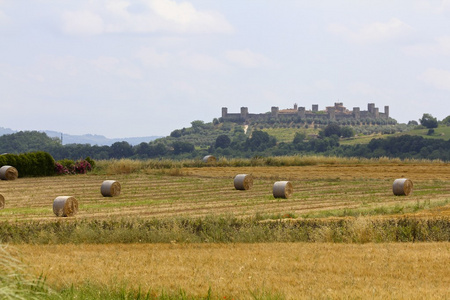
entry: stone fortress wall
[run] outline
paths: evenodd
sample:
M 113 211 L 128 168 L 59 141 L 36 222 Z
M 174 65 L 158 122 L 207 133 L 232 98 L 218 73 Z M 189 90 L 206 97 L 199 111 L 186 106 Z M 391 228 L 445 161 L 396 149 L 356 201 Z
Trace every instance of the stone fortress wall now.
M 243 122 L 256 121 L 266 121 L 272 119 L 281 119 L 284 117 L 298 117 L 301 119 L 321 119 L 333 121 L 338 121 L 350 119 L 358 120 L 363 119 L 389 119 L 389 106 L 384 106 L 384 112 L 380 112 L 378 107 L 375 107 L 375 103 L 369 103 L 367 110 L 363 111 L 358 107 L 354 107 L 351 111 L 344 107 L 342 103 L 339 102 L 334 104 L 334 106 L 326 107 L 326 109 L 320 111 L 317 104 L 312 105 L 312 109 L 307 111 L 305 107 L 299 107 L 295 103 L 293 108 L 280 110 L 278 107 L 272 107 L 269 113 L 254 114 L 249 112 L 247 107 L 241 107 L 241 113 L 228 113 L 228 108 L 224 107 L 222 109 L 222 119 L 225 121 Z

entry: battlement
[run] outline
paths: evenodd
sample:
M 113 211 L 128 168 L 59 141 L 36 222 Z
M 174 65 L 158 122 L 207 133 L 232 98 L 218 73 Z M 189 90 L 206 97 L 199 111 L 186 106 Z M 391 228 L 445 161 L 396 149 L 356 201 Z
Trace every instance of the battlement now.
M 296 102 L 293 108 L 281 109 L 278 107 L 273 106 L 270 112 L 266 113 L 255 114 L 249 113 L 248 107 L 241 107 L 241 113 L 228 113 L 228 108 L 224 107 L 222 109 L 222 119 L 225 121 L 243 122 L 254 121 L 263 121 L 272 118 L 276 119 L 285 116 L 298 117 L 301 119 L 305 119 L 309 118 L 314 119 L 326 119 L 336 121 L 348 119 L 360 120 L 361 119 L 389 119 L 389 106 L 384 106 L 384 112 L 379 112 L 379 108 L 375 107 L 375 103 L 368 103 L 368 110 L 362 110 L 358 107 L 354 107 L 351 111 L 344 106 L 342 102 L 337 102 L 332 106 L 326 107 L 325 110 L 319 110 L 319 105 L 313 103 L 311 110 L 308 110 L 304 107 L 299 107 Z

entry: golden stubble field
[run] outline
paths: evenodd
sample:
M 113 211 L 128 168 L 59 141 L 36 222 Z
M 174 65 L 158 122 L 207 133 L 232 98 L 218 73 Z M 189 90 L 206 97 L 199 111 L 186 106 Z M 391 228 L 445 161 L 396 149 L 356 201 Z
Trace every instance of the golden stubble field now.
M 146 290 L 153 289 L 158 294 L 162 289 L 169 291 L 185 290 L 189 295 L 205 297 L 209 288 L 222 299 L 252 299 L 252 293 L 258 295 L 265 291 L 282 295 L 287 299 L 448 299 L 450 295 L 450 243 L 414 243 L 362 244 L 297 243 L 287 244 L 269 243 L 265 244 L 144 244 L 82 245 L 24 245 L 16 246 L 34 274 L 45 274 L 50 285 L 57 287 L 77 286 L 88 280 L 97 284 L 120 288 L 124 285 L 131 288 Z
M 188 295 L 206 296 L 209 286 L 216 295 L 230 299 L 248 299 L 267 290 L 273 295 L 278 293 L 288 299 L 366 299 L 446 299 L 450 298 L 450 243 L 437 243 L 335 244 L 319 243 L 206 244 L 144 244 L 14 245 L 13 250 L 35 275 L 45 274 L 48 284 L 56 288 L 81 285 L 88 281 L 95 284 L 119 287 L 124 284 L 131 288 L 153 289 L 158 295 L 161 290 L 170 291 L 185 290 Z M 59 219 L 52 214 L 52 203 L 55 196 L 68 195 L 76 197 L 80 204 L 80 212 L 74 217 L 63 220 L 83 219 L 136 218 L 164 218 L 176 216 L 198 217 L 210 215 L 231 214 L 244 217 L 257 214 L 278 214 L 293 213 L 299 216 L 321 211 L 347 209 L 369 209 L 381 206 L 406 206 L 418 203 L 440 203 L 450 199 L 450 164 L 421 164 L 325 165 L 297 167 L 220 167 L 186 168 L 179 170 L 150 170 L 128 174 L 105 175 L 95 174 L 42 178 L 23 178 L 10 182 L 0 181 L 0 192 L 6 199 L 5 209 L 0 211 L 0 221 L 38 220 L 52 222 Z M 407 197 L 397 197 L 392 194 L 393 179 L 406 177 L 414 181 L 414 193 Z M 273 199 L 272 186 L 276 180 L 291 180 L 295 192 L 290 199 Z M 101 182 L 107 179 L 117 179 L 123 187 L 120 197 L 103 198 L 100 193 Z M 248 191 L 236 191 L 233 186 L 233 177 L 241 173 L 253 174 L 254 187 Z M 449 204 L 415 213 L 415 217 L 450 216 Z

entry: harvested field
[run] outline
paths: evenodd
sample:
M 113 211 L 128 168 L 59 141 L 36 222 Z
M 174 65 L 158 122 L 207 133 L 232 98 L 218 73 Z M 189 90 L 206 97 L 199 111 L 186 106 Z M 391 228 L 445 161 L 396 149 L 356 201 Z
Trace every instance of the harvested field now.
M 48 284 L 55 289 L 84 288 L 88 282 L 93 290 L 124 289 L 151 291 L 154 299 L 163 292 L 176 293 L 180 290 L 195 298 L 205 297 L 211 287 L 213 299 L 347 299 L 351 298 L 398 299 L 449 299 L 450 242 L 408 243 L 371 243 L 375 241 L 416 241 L 416 237 L 426 237 L 418 241 L 448 241 L 448 220 L 450 216 L 450 165 L 436 163 L 348 164 L 336 164 L 288 167 L 200 167 L 169 169 L 141 169 L 125 174 L 112 174 L 121 184 L 121 194 L 116 197 L 102 197 L 99 186 L 112 175 L 94 174 L 39 178 L 23 178 L 13 181 L 0 181 L 0 192 L 6 199 L 5 209 L 0 211 L 4 237 L 14 242 L 14 255 L 22 260 L 31 274 L 45 276 Z M 71 195 L 79 201 L 79 213 L 73 217 L 59 218 L 52 213 L 52 200 L 59 195 Z M 408 196 L 394 196 L 392 190 L 393 179 L 406 177 L 414 181 L 414 192 Z M 273 182 L 286 180 L 292 183 L 294 192 L 289 199 L 275 199 L 272 194 Z M 235 190 L 233 178 L 241 173 L 253 175 L 253 187 L 249 190 Z M 290 235 L 305 234 L 294 240 L 310 241 L 314 243 L 283 243 L 290 240 Z M 353 216 L 368 215 L 372 217 L 323 218 L 330 216 Z M 249 220 L 248 215 L 254 221 L 238 223 L 232 220 Z M 299 218 L 288 222 L 282 218 Z M 209 243 L 226 240 L 226 244 Z
M 423 164 L 413 165 L 390 164 L 392 165 L 326 165 L 295 167 L 219 167 L 183 168 L 177 172 L 170 170 L 149 170 L 145 172 L 115 175 L 115 179 L 121 182 L 122 189 L 119 197 L 105 198 L 101 195 L 99 187 L 108 176 L 95 174 L 36 178 L 23 178 L 13 181 L 0 181 L 0 191 L 7 201 L 4 209 L 0 211 L 0 221 L 32 220 L 45 220 L 52 221 L 56 219 L 52 211 L 52 202 L 57 195 L 71 195 L 79 201 L 79 212 L 74 218 L 79 219 L 121 217 L 162 218 L 176 216 L 190 216 L 194 217 L 223 214 L 232 214 L 238 216 L 253 216 L 257 213 L 270 216 L 281 215 L 288 213 L 300 216 L 327 216 L 326 212 L 334 213 L 345 210 L 372 211 L 379 209 L 385 213 L 392 207 L 397 213 L 416 212 L 424 208 L 432 208 L 420 213 L 442 216 L 450 215 L 450 164 Z M 414 182 L 414 192 L 406 197 L 394 196 L 392 192 L 392 183 L 395 178 L 407 177 Z M 279 180 L 290 180 L 295 191 L 289 199 L 275 199 L 272 194 L 273 183 Z M 254 180 L 252 189 L 247 191 L 236 190 L 233 186 L 233 177 L 241 173 L 251 174 Z
M 19 245 L 15 246 L 33 274 L 45 274 L 48 283 L 57 288 L 70 287 L 72 283 L 76 287 L 88 281 L 103 286 L 123 288 L 122 284 L 134 289 L 153 290 L 158 294 L 161 290 L 169 291 L 186 290 L 188 295 L 205 297 L 210 287 L 215 299 L 255 299 L 252 295 L 268 292 L 273 295 L 282 295 L 278 299 L 446 299 L 450 298 L 450 271 L 448 263 L 450 259 L 450 243 L 397 243 L 356 245 L 352 244 L 304 243 L 266 243 L 262 244 L 121 244 L 101 245 Z

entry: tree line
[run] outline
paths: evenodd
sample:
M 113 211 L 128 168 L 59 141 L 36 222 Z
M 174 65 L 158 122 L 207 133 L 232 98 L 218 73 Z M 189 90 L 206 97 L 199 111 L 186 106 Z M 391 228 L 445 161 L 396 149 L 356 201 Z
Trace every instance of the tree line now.
M 330 124 L 320 131 L 318 136 L 314 138 L 308 138 L 302 133 L 297 132 L 292 142 L 277 142 L 276 138 L 261 130 L 255 130 L 248 136 L 240 126 L 234 126 L 234 130 L 218 135 L 213 143 L 206 147 L 199 147 L 190 142 L 174 139 L 169 142 L 158 140 L 133 146 L 126 142 L 117 142 L 109 146 L 101 146 L 86 144 L 77 144 L 61 145 L 59 140 L 50 138 L 44 133 L 33 131 L 26 131 L 0 136 L 0 153 L 10 153 L 17 154 L 38 151 L 44 151 L 50 153 L 55 160 L 70 159 L 75 160 L 87 157 L 97 160 L 102 159 L 119 159 L 123 158 L 140 159 L 150 159 L 167 158 L 172 159 L 201 158 L 206 155 L 211 154 L 217 157 L 244 158 L 271 156 L 320 154 L 347 157 L 358 157 L 373 158 L 380 157 L 430 159 L 439 159 L 450 162 L 450 142 L 442 139 L 430 139 L 419 136 L 406 135 L 372 139 L 368 144 L 346 145 L 340 145 L 341 136 L 352 136 L 352 128 L 334 124 Z

